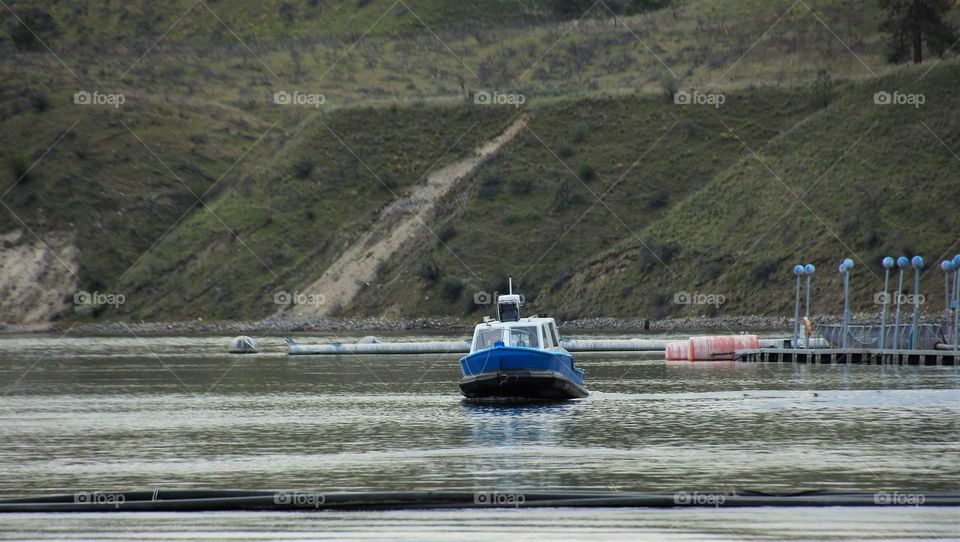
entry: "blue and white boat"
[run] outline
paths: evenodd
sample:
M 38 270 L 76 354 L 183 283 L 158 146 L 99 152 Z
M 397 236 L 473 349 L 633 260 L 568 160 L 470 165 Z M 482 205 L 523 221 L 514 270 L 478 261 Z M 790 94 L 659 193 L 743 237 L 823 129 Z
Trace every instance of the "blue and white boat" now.
M 497 298 L 497 321 L 486 317 L 484 322 L 476 326 L 469 354 L 460 359 L 462 378 L 459 385 L 462 394 L 469 399 L 539 400 L 563 400 L 586 397 L 589 393 L 584 386 L 584 371 L 574 365 L 572 355 L 562 347 L 554 318 L 535 317 L 521 318 L 522 296 L 512 294 L 512 284 L 511 293 Z

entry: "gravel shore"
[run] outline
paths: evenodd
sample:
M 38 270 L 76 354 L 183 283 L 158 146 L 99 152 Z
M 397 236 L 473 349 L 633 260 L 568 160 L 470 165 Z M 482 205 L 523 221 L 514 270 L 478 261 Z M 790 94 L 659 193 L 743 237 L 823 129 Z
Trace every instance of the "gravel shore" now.
M 349 319 L 334 318 L 290 319 L 273 317 L 256 321 L 211 321 L 197 320 L 170 322 L 143 322 L 137 323 L 115 322 L 82 323 L 73 325 L 56 322 L 40 324 L 0 324 L 0 333 L 45 333 L 87 335 L 181 335 L 186 334 L 263 335 L 277 335 L 310 332 L 354 332 L 361 333 L 417 331 L 424 332 L 446 332 L 469 333 L 474 325 L 473 321 L 450 318 L 394 319 L 364 318 Z M 746 315 L 722 317 L 691 317 L 656 320 L 598 317 L 561 322 L 560 327 L 564 332 L 577 331 L 643 331 L 660 332 L 693 330 L 732 333 L 743 331 L 788 331 L 792 329 L 792 317 Z M 852 316 L 852 323 L 880 323 L 877 314 L 857 314 Z M 843 317 L 839 315 L 816 316 L 813 324 L 840 323 Z

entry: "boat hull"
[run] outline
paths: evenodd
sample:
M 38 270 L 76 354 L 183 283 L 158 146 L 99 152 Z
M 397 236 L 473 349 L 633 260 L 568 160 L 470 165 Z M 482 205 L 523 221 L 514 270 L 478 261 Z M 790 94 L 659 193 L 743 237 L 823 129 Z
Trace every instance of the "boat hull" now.
M 564 351 L 549 351 L 518 347 L 495 347 L 464 356 L 460 361 L 463 377 L 460 382 L 461 394 L 470 399 L 562 400 L 586 397 L 589 393 L 584 386 L 582 372 L 573 366 L 572 357 Z

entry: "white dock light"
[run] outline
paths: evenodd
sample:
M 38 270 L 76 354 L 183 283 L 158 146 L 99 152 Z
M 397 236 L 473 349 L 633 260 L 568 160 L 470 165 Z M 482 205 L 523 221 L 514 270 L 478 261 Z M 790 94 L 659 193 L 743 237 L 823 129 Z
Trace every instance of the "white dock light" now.
M 847 348 L 847 339 L 849 324 L 850 309 L 849 308 L 849 279 L 850 271 L 854 266 L 853 260 L 849 258 L 845 258 L 839 265 L 839 271 L 844 275 L 844 317 L 842 331 L 842 348 Z
M 887 256 L 882 259 L 881 263 L 884 270 L 884 282 L 883 293 L 880 298 L 881 304 L 881 321 L 880 332 L 879 349 L 886 349 L 886 319 L 887 305 L 889 304 L 888 291 L 890 270 L 894 267 L 895 263 L 894 258 Z
M 798 264 L 794 266 L 793 271 L 796 276 L 795 301 L 795 310 L 792 342 L 791 346 L 795 348 L 799 345 L 799 316 L 800 300 L 801 278 L 805 274 L 805 269 L 803 265 Z

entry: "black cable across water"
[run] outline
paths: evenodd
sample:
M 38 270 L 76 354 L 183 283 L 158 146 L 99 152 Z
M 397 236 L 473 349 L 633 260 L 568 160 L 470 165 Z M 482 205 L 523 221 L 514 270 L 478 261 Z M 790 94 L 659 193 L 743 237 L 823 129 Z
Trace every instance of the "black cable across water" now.
M 628 507 L 729 507 L 786 506 L 960 506 L 960 492 L 848 492 L 814 491 L 794 493 L 770 493 L 743 491 L 725 493 L 688 491 L 666 493 L 569 491 L 545 492 L 503 491 L 456 492 L 446 491 L 358 492 L 327 492 L 304 490 L 266 491 L 226 490 L 157 490 L 122 492 L 78 492 L 74 494 L 0 500 L 0 513 L 27 512 L 186 511 L 226 511 L 249 510 L 272 511 L 295 510 L 389 510 L 428 508 Z

